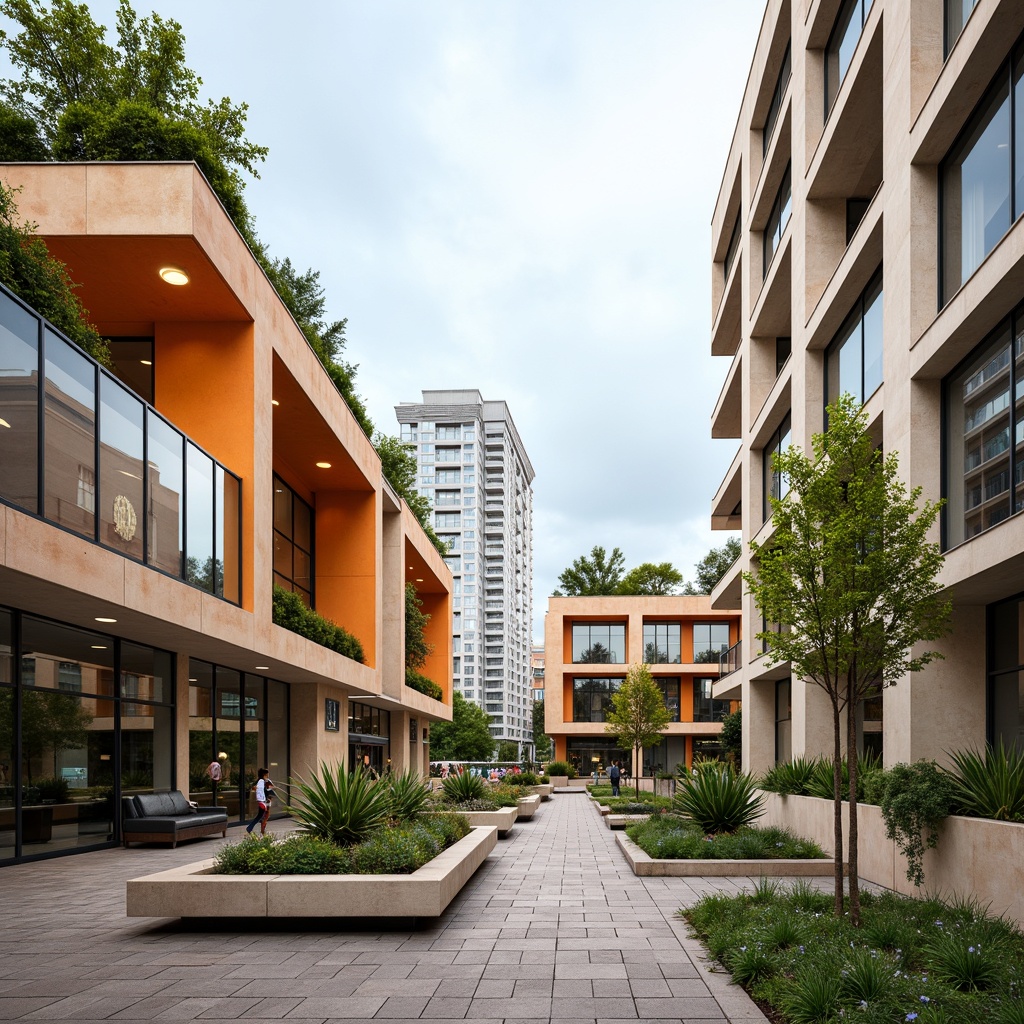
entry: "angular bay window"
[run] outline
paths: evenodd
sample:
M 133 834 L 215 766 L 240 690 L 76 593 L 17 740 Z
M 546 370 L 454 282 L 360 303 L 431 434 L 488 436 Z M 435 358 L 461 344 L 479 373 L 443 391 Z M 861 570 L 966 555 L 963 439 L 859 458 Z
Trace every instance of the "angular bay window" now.
M 826 352 L 826 397 L 828 405 L 834 403 L 841 394 L 848 393 L 863 405 L 883 382 L 883 348 L 882 325 L 883 298 L 882 275 L 879 270 L 859 298 Z
M 782 106 L 783 99 L 791 76 L 790 44 L 788 42 L 785 52 L 762 133 L 762 150 L 763 156 L 767 154 L 775 129 Z
M 1019 46 L 1011 58 L 1004 64 L 990 88 L 940 167 L 940 253 L 942 265 L 940 307 L 951 298 L 1001 240 L 1024 209 L 1024 85 L 1021 80 L 1024 69 L 1024 48 Z
M 792 208 L 791 168 L 788 164 L 772 207 L 764 233 L 763 262 L 763 275 L 767 277 L 768 270 L 777 251 L 783 234 L 790 220 Z
M 679 664 L 681 660 L 681 644 L 680 640 L 681 628 L 679 623 L 645 623 L 643 627 L 644 635 L 644 662 L 648 664 Z
M 989 336 L 944 383 L 946 474 L 946 505 L 943 511 L 945 547 L 951 547 L 990 529 L 1024 507 L 1024 307 L 1020 307 Z
M 612 705 L 612 696 L 618 689 L 624 680 L 620 678 L 574 678 L 573 683 L 573 721 L 597 723 L 606 722 L 606 716 Z
M 845 0 L 840 9 L 827 44 L 825 54 L 825 115 L 827 119 L 850 66 L 870 10 L 872 0 Z
M 763 450 L 763 518 L 765 522 L 771 515 L 770 497 L 780 501 L 788 492 L 788 479 L 781 473 L 774 467 L 774 455 L 780 454 L 791 445 L 791 415 L 787 412 Z
M 625 663 L 625 623 L 585 623 L 572 623 L 572 663 Z
M 314 607 L 314 557 L 313 553 L 314 513 L 312 508 L 275 473 L 273 480 L 274 492 L 274 583 L 299 595 L 308 607 Z

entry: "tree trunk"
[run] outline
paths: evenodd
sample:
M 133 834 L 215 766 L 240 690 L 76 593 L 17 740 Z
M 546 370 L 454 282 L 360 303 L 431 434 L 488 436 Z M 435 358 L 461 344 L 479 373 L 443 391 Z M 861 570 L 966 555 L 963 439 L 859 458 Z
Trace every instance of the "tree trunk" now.
M 834 913 L 836 917 L 842 917 L 844 912 L 843 869 L 842 790 L 842 776 L 841 772 L 842 758 L 841 728 L 838 702 L 833 702 L 834 747 L 833 782 L 834 810 Z
M 635 792 L 637 803 L 640 799 L 640 790 L 639 783 L 640 771 L 642 771 L 642 747 L 634 747 L 634 772 Z
M 847 698 L 847 757 L 849 765 L 849 837 L 848 848 L 850 915 L 850 922 L 853 927 L 860 927 L 859 870 L 858 843 L 857 786 L 858 762 L 856 744 L 856 704 L 854 700 L 855 681 L 851 677 L 848 681 Z

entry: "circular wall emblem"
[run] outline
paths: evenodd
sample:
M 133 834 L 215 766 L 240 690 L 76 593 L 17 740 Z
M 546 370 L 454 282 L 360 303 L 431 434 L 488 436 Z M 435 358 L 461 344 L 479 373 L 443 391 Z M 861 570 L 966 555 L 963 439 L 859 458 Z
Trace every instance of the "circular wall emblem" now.
M 113 519 L 115 532 L 126 541 L 131 541 L 135 536 L 137 525 L 137 518 L 136 513 L 128 497 L 118 494 L 113 500 Z

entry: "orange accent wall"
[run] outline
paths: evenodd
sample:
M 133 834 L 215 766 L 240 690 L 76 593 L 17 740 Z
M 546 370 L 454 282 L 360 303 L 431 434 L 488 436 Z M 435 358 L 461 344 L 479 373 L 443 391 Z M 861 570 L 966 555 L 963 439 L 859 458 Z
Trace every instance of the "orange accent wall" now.
M 242 480 L 243 608 L 253 609 L 253 594 L 255 425 L 254 420 L 254 335 L 251 323 L 188 323 L 159 323 L 155 324 L 154 387 L 156 408 L 175 425 Z
M 563 679 L 562 705 L 563 711 L 563 722 L 573 722 L 573 678 L 566 675 Z
M 567 736 L 553 736 L 554 744 L 554 756 L 553 760 L 560 761 L 567 761 Z
M 433 648 L 420 672 L 439 685 L 444 692 L 444 703 L 451 705 L 452 675 L 452 634 L 451 601 L 449 594 L 428 593 L 418 594 L 422 602 L 422 611 L 431 617 L 425 628 L 425 638 Z
M 364 648 L 366 665 L 376 668 L 376 610 L 376 511 L 377 497 L 376 492 L 318 491 L 316 497 L 315 601 L 317 611 L 358 637 Z

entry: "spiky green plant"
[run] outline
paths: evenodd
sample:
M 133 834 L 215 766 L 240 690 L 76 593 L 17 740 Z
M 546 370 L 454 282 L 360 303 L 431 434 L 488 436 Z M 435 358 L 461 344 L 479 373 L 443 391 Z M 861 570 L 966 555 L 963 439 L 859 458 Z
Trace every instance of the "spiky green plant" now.
M 450 803 L 461 803 L 482 798 L 485 788 L 484 780 L 480 777 L 465 771 L 465 772 L 453 774 L 444 780 L 442 784 L 445 797 Z
M 386 781 L 388 792 L 388 813 L 391 818 L 402 821 L 413 820 L 425 807 L 429 796 L 428 783 L 416 772 L 411 769 L 402 774 L 393 776 Z
M 887 961 L 874 956 L 867 950 L 857 950 L 851 954 L 841 980 L 841 991 L 843 999 L 856 1004 L 865 1003 L 869 1004 L 883 999 L 891 987 L 892 971 Z
M 792 1024 L 825 1024 L 834 1020 L 839 1009 L 840 981 L 834 974 L 816 969 L 807 972 L 793 982 L 782 1000 L 786 1018 Z
M 673 801 L 674 810 L 698 823 L 706 834 L 734 832 L 743 825 L 749 825 L 764 813 L 763 798 L 758 792 L 753 777 L 748 774 L 735 774 L 727 768 L 719 771 L 703 771 L 694 776 L 684 772 L 679 775 L 680 784 Z
M 1024 821 L 1024 752 L 1014 747 L 1006 748 L 1001 740 L 994 746 L 989 746 L 984 753 L 974 750 L 956 752 L 949 754 L 953 762 L 952 776 L 954 805 L 963 813 L 975 816 L 1010 821 Z
M 341 764 L 331 765 L 321 761 L 320 770 L 307 781 L 300 778 L 293 783 L 290 811 L 302 831 L 344 846 L 358 843 L 383 824 L 388 814 L 388 788 L 372 780 L 363 771 L 349 772 Z
M 782 795 L 797 795 L 804 794 L 810 779 L 820 759 L 798 757 L 789 762 L 782 762 L 775 765 L 761 778 L 759 784 L 762 789 Z

